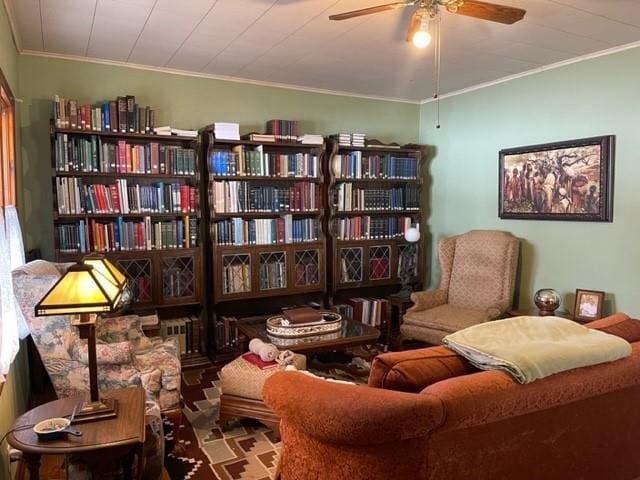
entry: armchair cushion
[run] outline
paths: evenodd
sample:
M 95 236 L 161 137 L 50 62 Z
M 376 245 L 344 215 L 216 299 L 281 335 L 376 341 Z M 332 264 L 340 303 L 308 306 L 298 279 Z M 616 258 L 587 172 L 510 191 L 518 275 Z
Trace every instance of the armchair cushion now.
M 114 365 L 131 363 L 132 359 L 132 344 L 128 341 L 123 342 L 109 343 L 97 343 L 96 348 L 97 365 Z M 72 351 L 72 359 L 77 361 L 88 366 L 88 346 L 86 342 L 78 341 L 74 345 Z
M 466 308 L 455 307 L 449 304 L 445 304 L 423 311 L 407 311 L 403 317 L 403 324 L 432 328 L 451 333 L 485 321 L 489 319 L 485 311 Z
M 426 291 L 415 292 L 411 294 L 411 299 L 414 303 L 414 305 L 408 309 L 409 312 L 430 309 L 445 304 L 447 299 L 447 292 L 443 290 L 428 290 Z

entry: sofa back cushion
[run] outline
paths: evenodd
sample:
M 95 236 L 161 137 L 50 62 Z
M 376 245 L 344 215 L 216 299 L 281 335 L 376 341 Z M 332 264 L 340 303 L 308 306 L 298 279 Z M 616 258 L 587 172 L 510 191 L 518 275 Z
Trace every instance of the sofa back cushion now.
M 448 303 L 457 307 L 483 310 L 511 296 L 514 282 L 518 240 L 509 233 L 497 231 L 487 231 L 475 230 L 456 237 L 455 251 L 449 287 Z

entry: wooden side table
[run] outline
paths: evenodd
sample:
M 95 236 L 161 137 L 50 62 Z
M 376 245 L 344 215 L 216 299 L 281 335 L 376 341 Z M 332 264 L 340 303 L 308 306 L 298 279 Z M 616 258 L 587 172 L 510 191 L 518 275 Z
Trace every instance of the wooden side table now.
M 395 295 L 389 295 L 388 300 L 388 304 L 386 337 L 386 343 L 390 343 L 396 346 L 400 338 L 400 329 L 402 322 L 402 318 L 408 308 L 413 307 L 413 301 L 408 297 L 403 297 Z
M 539 311 L 536 307 L 527 308 L 519 309 L 514 308 L 510 309 L 505 312 L 507 317 L 526 316 L 541 316 Z M 559 309 L 554 312 L 553 316 L 574 320 L 573 315 L 569 312 L 565 310 Z
M 81 431 L 83 436 L 78 437 L 69 435 L 57 440 L 40 441 L 31 427 L 42 420 L 49 418 L 70 416 L 75 406 L 87 398 L 84 395 L 64 398 L 38 406 L 16 419 L 7 438 L 9 445 L 23 452 L 23 456 L 28 466 L 30 480 L 38 480 L 41 455 L 61 455 L 78 454 L 91 465 L 95 465 L 91 471 L 103 471 L 99 465 L 113 465 L 115 458 L 123 458 L 125 477 L 132 478 L 133 459 L 138 453 L 138 476 L 142 470 L 142 450 L 145 438 L 145 399 L 144 390 L 140 387 L 117 389 L 103 392 L 104 397 L 118 400 L 117 417 L 85 423 L 74 423 L 74 429 Z

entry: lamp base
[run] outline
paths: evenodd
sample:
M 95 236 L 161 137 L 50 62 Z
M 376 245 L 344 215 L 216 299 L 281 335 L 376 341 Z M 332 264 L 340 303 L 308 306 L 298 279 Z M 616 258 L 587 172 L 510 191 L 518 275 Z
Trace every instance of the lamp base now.
M 101 399 L 95 402 L 87 401 L 82 403 L 79 409 L 76 413 L 74 423 L 86 422 L 111 418 L 115 418 L 117 415 L 117 408 L 118 404 L 116 399 Z

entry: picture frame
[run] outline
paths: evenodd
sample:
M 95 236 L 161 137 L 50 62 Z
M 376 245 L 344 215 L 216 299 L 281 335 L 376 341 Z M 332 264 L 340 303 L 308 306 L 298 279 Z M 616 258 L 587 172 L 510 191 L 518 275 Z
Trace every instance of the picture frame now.
M 575 294 L 574 315 L 574 320 L 584 322 L 595 320 L 602 318 L 602 307 L 604 302 L 605 292 L 593 290 L 577 289 Z
M 499 218 L 506 219 L 555 220 L 574 221 L 613 222 L 613 192 L 615 135 L 601 136 L 521 147 L 500 150 L 498 176 Z

